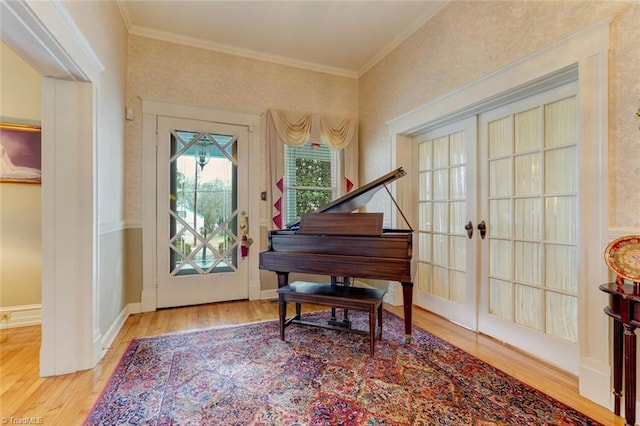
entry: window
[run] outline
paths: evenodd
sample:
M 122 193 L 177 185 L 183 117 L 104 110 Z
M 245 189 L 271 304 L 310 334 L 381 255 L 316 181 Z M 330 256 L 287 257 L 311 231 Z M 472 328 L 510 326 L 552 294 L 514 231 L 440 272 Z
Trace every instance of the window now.
M 317 145 L 307 141 L 304 145 L 297 147 L 285 146 L 285 183 L 284 187 L 285 211 L 285 224 L 291 223 L 306 213 L 313 212 L 318 208 L 329 203 L 338 196 L 338 166 L 338 153 L 332 151 L 324 144 Z

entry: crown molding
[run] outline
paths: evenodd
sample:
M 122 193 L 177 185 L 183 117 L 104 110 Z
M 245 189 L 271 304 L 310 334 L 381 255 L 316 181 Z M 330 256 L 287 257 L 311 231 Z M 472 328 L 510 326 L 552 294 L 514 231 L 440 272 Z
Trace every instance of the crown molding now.
M 130 34 L 159 40 L 228 54 L 277 64 L 319 72 L 355 79 L 359 76 L 356 71 L 341 68 L 325 66 L 320 64 L 309 62 L 295 60 L 281 56 L 268 54 L 248 49 L 239 48 L 225 44 L 205 41 L 201 39 L 187 37 L 168 32 L 154 30 L 146 27 L 132 26 L 130 29 Z

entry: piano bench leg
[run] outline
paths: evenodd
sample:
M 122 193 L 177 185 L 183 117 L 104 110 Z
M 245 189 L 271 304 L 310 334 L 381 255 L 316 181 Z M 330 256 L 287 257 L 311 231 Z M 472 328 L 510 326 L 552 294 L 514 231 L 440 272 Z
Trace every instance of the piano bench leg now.
M 279 305 L 279 317 L 280 335 L 280 339 L 284 341 L 285 340 L 284 335 L 285 330 L 286 310 L 287 303 L 282 296 L 281 298 L 280 296 Z M 299 304 L 297 304 L 297 307 L 299 307 Z
M 378 304 L 378 321 L 379 335 L 378 339 L 381 340 L 382 340 L 383 323 L 383 309 L 382 302 L 379 306 Z
M 369 311 L 369 326 L 370 348 L 370 354 L 373 358 L 374 355 L 375 347 L 376 323 L 377 309 L 372 304 Z

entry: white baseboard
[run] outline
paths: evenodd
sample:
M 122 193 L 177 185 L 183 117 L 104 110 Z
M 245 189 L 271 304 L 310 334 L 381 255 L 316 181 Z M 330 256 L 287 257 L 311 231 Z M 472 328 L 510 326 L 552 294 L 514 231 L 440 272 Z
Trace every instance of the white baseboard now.
M 106 333 L 102 336 L 102 340 L 103 356 L 113 343 L 118 334 L 121 330 L 129 315 L 141 312 L 141 303 L 130 303 L 122 310 Z
M 278 299 L 278 296 L 277 289 L 272 289 L 268 290 L 261 290 L 260 298 L 261 300 L 270 299 Z
M 37 325 L 41 325 L 42 321 L 42 304 L 34 304 L 32 305 L 24 305 L 4 307 L 0 308 L 0 318 L 1 318 L 8 314 L 8 319 L 4 319 L 0 320 L 0 329 L 30 326 Z
M 579 368 L 579 391 L 580 395 L 606 408 L 613 409 L 613 395 L 611 391 L 612 387 L 611 382 L 611 370 L 608 365 L 604 365 L 592 359 L 585 359 L 581 361 Z

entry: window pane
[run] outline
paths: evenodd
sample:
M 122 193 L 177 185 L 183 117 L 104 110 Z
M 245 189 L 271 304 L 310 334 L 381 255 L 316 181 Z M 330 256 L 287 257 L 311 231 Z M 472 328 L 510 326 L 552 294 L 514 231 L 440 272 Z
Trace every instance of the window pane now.
M 335 169 L 336 156 L 332 154 L 326 145 L 313 146 L 308 141 L 305 145 L 298 147 L 285 146 L 285 186 L 284 190 L 286 223 L 290 223 L 305 213 L 313 212 L 336 198 Z

